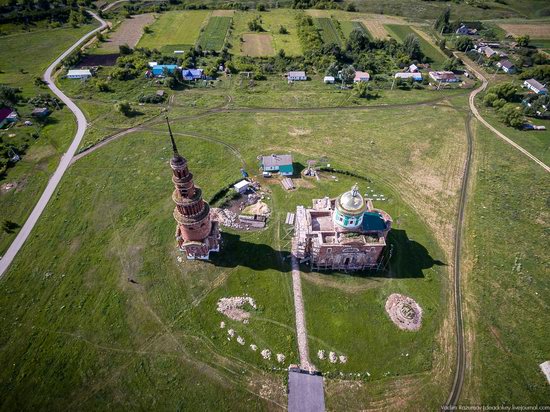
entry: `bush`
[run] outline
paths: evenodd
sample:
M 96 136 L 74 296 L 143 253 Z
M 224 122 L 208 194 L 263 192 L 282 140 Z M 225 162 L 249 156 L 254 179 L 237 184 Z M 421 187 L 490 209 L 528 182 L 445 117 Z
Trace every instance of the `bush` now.
M 132 110 L 130 103 L 129 103 L 126 101 L 122 101 L 115 104 L 114 107 L 116 111 L 124 115 L 124 116 L 128 116 L 131 114 Z
M 483 101 L 484 105 L 488 107 L 493 107 L 496 100 L 498 100 L 498 97 L 496 93 L 494 93 L 490 92 L 485 95 Z
M 121 55 L 129 55 L 133 53 L 133 49 L 128 46 L 127 44 L 124 44 L 119 46 L 119 51 Z
M 107 92 L 111 91 L 111 90 L 107 81 L 103 80 L 96 80 L 95 83 L 95 85 L 98 91 L 103 92 Z
M 139 102 L 141 103 L 158 104 L 164 102 L 165 98 L 166 97 L 155 94 L 148 94 L 146 95 L 141 95 L 139 98 Z
M 518 128 L 522 126 L 524 122 L 522 113 L 519 107 L 510 103 L 508 103 L 501 107 L 498 111 L 499 118 L 503 121 L 504 124 L 511 127 Z
M 281 25 L 278 31 L 280 35 L 281 34 L 289 34 L 289 32 L 286 27 Z

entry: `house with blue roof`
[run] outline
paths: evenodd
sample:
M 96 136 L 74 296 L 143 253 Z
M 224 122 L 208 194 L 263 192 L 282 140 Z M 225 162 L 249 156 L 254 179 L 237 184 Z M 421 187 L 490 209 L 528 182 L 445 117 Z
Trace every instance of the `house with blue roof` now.
M 199 80 L 203 78 L 204 77 L 204 73 L 203 69 L 183 69 L 182 72 L 182 76 L 184 80 L 190 81 Z
M 163 77 L 167 73 L 171 74 L 175 72 L 178 68 L 178 66 L 173 64 L 169 65 L 162 64 L 160 65 L 156 65 L 152 67 L 152 73 L 154 77 Z

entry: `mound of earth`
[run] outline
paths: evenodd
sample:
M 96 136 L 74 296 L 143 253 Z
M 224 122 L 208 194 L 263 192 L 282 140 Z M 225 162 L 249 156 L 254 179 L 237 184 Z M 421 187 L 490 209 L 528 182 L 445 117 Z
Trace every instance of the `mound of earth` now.
M 258 201 L 258 202 L 252 205 L 246 207 L 242 212 L 242 214 L 249 215 L 259 215 L 268 216 L 270 213 L 270 209 L 267 204 L 261 201 Z
M 247 304 L 256 310 L 256 304 L 254 299 L 248 296 L 242 296 L 240 297 L 225 297 L 218 300 L 217 305 L 217 311 L 223 314 L 231 319 L 243 322 L 250 317 L 250 313 L 244 310 L 243 307 Z
M 422 310 L 418 304 L 411 298 L 400 294 L 391 294 L 386 301 L 385 307 L 386 311 L 391 319 L 401 330 L 417 331 L 421 326 L 422 316 Z

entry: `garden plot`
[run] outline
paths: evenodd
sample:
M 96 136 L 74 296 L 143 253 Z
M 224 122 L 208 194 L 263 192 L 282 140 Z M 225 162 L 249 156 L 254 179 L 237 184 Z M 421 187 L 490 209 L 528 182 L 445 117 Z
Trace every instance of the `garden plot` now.
M 184 49 L 194 45 L 199 37 L 200 31 L 208 15 L 208 11 L 201 10 L 195 11 L 177 11 L 164 13 L 150 26 L 151 32 L 144 34 L 139 42 L 139 47 L 156 48 L 166 51 L 173 49 Z
M 106 53 L 119 52 L 119 46 L 126 44 L 132 48 L 137 45 L 142 35 L 144 27 L 150 24 L 154 21 L 154 15 L 150 13 L 148 14 L 144 14 L 133 16 L 132 18 L 124 20 L 114 33 L 112 33 L 107 41 L 101 45 L 100 50 Z
M 270 56 L 274 54 L 271 34 L 263 33 L 248 33 L 242 35 L 243 42 L 241 46 L 244 55 L 255 57 Z
M 366 34 L 372 41 L 373 37 L 371 34 L 366 28 L 362 22 L 358 21 L 339 21 L 340 25 L 343 34 L 346 39 L 349 38 L 350 35 L 353 30 L 359 30 L 363 32 L 365 34 Z
M 405 25 L 388 24 L 384 26 L 390 34 L 399 42 L 403 42 L 409 34 L 414 34 L 418 38 L 421 50 L 423 54 L 427 57 L 434 63 L 439 64 L 443 62 L 447 58 L 444 54 L 429 43 L 424 36 L 420 34 L 416 31 L 411 28 L 411 26 Z
M 532 23 L 528 24 L 500 24 L 498 25 L 508 33 L 515 37 L 524 35 L 528 35 L 532 38 L 539 39 L 546 39 L 550 38 L 550 24 L 535 24 Z
M 213 50 L 217 51 L 222 49 L 229 28 L 231 24 L 232 17 L 227 17 L 211 16 L 197 43 L 205 50 Z
M 314 18 L 315 26 L 319 29 L 324 43 L 327 44 L 332 44 L 341 45 L 341 40 L 337 30 L 332 19 L 324 17 L 322 18 Z
M 368 31 L 372 36 L 373 38 L 382 39 L 386 39 L 389 35 L 388 31 L 386 29 L 382 23 L 378 21 L 368 20 L 363 20 L 362 22 Z

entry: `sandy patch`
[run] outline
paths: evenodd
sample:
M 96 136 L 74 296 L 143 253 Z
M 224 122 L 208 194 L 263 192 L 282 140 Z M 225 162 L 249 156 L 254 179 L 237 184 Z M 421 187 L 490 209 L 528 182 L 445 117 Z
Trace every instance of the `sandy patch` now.
M 290 136 L 303 136 L 311 134 L 311 129 L 294 127 L 288 132 Z
M 541 39 L 550 38 L 550 24 L 500 24 L 498 25 L 508 33 L 516 37 L 523 35 L 528 35 L 532 38 L 536 38 Z
M 244 55 L 255 57 L 270 56 L 274 54 L 274 51 L 272 43 L 272 38 L 271 34 L 265 33 L 248 33 L 242 35 L 243 42 L 241 44 L 242 50 Z
M 150 13 L 148 14 L 142 14 L 134 16 L 130 19 L 126 19 L 114 32 L 110 34 L 109 38 L 106 42 L 102 44 L 102 49 L 111 51 L 118 52 L 120 45 L 127 44 L 134 49 L 143 34 L 143 27 L 144 27 L 154 22 L 154 15 Z

